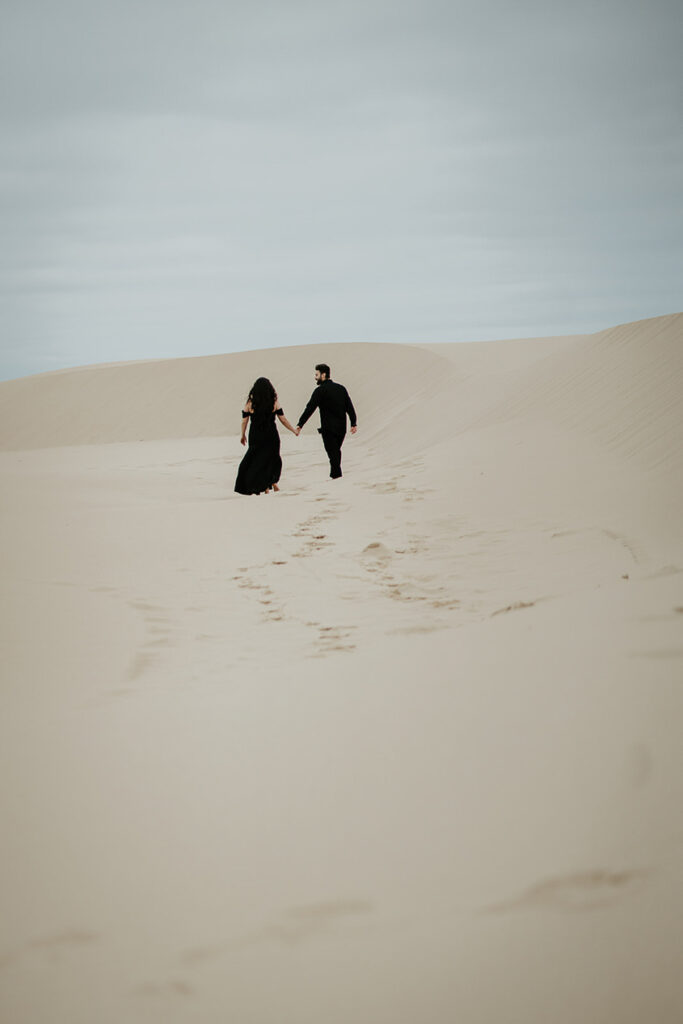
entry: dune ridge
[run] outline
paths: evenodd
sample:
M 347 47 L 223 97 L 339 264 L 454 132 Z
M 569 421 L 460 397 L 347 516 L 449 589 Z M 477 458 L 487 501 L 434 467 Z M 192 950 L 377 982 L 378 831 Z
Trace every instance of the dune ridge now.
M 611 451 L 636 462 L 642 469 L 669 470 L 676 466 L 683 441 L 683 418 L 680 413 L 680 397 L 683 392 L 683 313 L 616 327 L 587 338 L 571 349 L 548 357 L 535 368 L 506 414 L 521 417 L 533 412 L 587 433 Z
M 643 469 L 672 468 L 683 440 L 679 398 L 683 390 L 683 313 L 618 326 L 587 336 L 423 346 L 355 343 L 292 347 L 232 354 L 81 367 L 0 383 L 0 451 L 171 438 L 212 437 L 232 432 L 246 390 L 256 375 L 269 374 L 283 393 L 292 394 L 297 410 L 310 393 L 312 363 L 327 358 L 339 379 L 352 377 L 369 425 L 408 413 L 429 415 L 447 435 L 480 424 L 538 416 L 590 434 L 600 443 L 629 458 L 638 458 Z M 441 402 L 433 402 L 434 395 L 446 396 Z
M 3 450 L 163 439 L 219 436 L 233 432 L 248 390 L 256 376 L 270 375 L 282 395 L 293 395 L 302 409 L 313 386 L 313 365 L 325 359 L 333 362 L 335 375 L 342 379 L 350 372 L 355 376 L 355 390 L 372 416 L 385 409 L 369 400 L 379 375 L 386 379 L 382 392 L 395 403 L 408 399 L 415 382 L 427 376 L 425 353 L 409 346 L 339 344 L 273 349 L 223 355 L 147 361 L 78 368 L 0 383 L 0 444 Z M 400 350 L 399 369 L 395 372 L 391 349 Z M 440 365 L 440 356 L 428 356 L 429 364 Z

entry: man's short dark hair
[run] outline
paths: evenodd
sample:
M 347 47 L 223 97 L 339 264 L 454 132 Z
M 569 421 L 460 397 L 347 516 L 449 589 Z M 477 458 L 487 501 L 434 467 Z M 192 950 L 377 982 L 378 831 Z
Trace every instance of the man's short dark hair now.
M 329 380 L 331 373 L 329 365 L 322 363 L 315 365 L 315 370 L 322 374 L 323 372 Z

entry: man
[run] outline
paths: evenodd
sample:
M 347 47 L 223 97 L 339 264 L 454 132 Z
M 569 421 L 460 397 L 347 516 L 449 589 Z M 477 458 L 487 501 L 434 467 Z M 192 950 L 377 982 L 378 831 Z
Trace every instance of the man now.
M 322 362 L 315 367 L 316 388 L 299 419 L 295 434 L 299 435 L 303 426 L 317 408 L 320 412 L 321 426 L 319 430 L 330 462 L 330 477 L 335 479 L 342 477 L 341 462 L 341 448 L 346 432 L 346 418 L 348 414 L 351 425 L 351 433 L 355 434 L 357 430 L 357 420 L 354 408 L 346 388 L 342 385 L 331 380 L 330 367 Z

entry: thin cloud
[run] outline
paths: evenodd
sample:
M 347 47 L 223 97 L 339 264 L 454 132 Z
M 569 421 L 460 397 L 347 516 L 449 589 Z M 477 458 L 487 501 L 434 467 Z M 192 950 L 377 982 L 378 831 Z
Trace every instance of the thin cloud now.
M 668 2 L 571 6 L 390 2 L 328 6 L 310 3 L 124 3 L 109 8 L 74 2 L 57 7 L 45 3 L 8 3 L 0 54 L 3 69 L 0 201 L 4 242 L 0 256 L 4 348 L 1 376 L 90 362 L 174 356 L 327 340 L 440 341 L 583 331 L 680 309 L 683 148 L 679 132 L 681 80 L 677 8 Z

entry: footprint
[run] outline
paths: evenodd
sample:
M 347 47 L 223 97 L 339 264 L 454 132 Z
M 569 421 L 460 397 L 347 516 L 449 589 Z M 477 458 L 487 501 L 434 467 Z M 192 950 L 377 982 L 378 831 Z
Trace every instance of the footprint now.
M 73 947 L 81 947 L 85 945 L 90 945 L 98 941 L 100 936 L 95 932 L 78 929 L 72 929 L 67 931 L 31 940 L 28 944 L 29 947 L 35 949 L 41 949 Z
M 173 626 L 164 609 L 146 600 L 140 599 L 128 599 L 127 604 L 136 611 L 143 613 L 144 621 L 147 635 L 146 639 L 132 660 L 127 675 L 128 680 L 133 681 L 146 672 L 159 656 L 159 649 L 172 646 Z
M 308 656 L 318 658 L 323 657 L 332 652 L 350 652 L 356 649 L 356 645 L 350 641 L 352 633 L 357 627 L 353 626 L 322 626 L 318 623 L 308 622 L 307 626 L 317 629 L 318 633 L 313 652 Z
M 162 984 L 151 982 L 142 983 L 133 990 L 133 994 L 143 996 L 175 996 L 188 997 L 194 995 L 195 988 L 183 980 L 176 979 Z
M 341 900 L 337 902 L 316 904 L 291 908 L 270 924 L 246 937 L 243 944 L 277 943 L 292 946 L 312 939 L 316 939 L 321 935 L 344 927 L 346 921 L 366 917 L 373 913 L 373 905 L 367 901 Z
M 368 558 L 375 559 L 379 561 L 387 561 L 391 559 L 391 553 L 387 547 L 380 542 L 376 541 L 368 544 L 362 551 L 362 555 Z
M 677 575 L 683 571 L 680 566 L 670 565 L 666 565 L 653 573 L 643 578 L 648 580 Z
M 153 662 L 154 658 L 152 654 L 145 652 L 139 652 L 133 659 L 127 673 L 127 677 L 129 681 L 133 681 L 141 676 L 150 666 Z
M 528 602 L 518 601 L 497 610 L 491 613 L 491 617 L 512 611 L 532 607 L 537 603 L 534 601 Z
M 82 929 L 75 928 L 59 933 L 35 938 L 0 956 L 0 970 L 10 966 L 27 957 L 32 957 L 38 954 L 45 954 L 49 959 L 54 961 L 69 951 L 81 950 L 85 947 L 91 946 L 100 941 L 101 937 L 98 933 Z
M 532 909 L 545 909 L 574 912 L 588 911 L 609 906 L 615 903 L 622 890 L 632 889 L 650 873 L 642 870 L 620 871 L 594 870 L 542 881 L 528 889 L 519 896 L 508 901 L 484 908 L 484 912 L 497 914 Z

